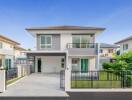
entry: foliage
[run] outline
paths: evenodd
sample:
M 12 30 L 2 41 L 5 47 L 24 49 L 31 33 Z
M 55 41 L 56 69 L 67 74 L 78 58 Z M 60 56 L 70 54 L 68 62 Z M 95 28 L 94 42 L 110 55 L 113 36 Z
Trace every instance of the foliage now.
M 115 59 L 117 59 L 113 62 L 107 62 L 103 63 L 103 68 L 106 70 L 131 70 L 132 68 L 132 51 L 129 51 L 121 55 L 115 55 Z

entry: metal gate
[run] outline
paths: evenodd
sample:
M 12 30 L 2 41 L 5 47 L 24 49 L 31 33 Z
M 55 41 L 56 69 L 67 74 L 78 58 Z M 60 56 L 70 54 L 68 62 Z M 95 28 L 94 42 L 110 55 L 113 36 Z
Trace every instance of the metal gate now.
M 65 87 L 65 70 L 61 70 L 60 73 L 60 88 L 64 89 Z

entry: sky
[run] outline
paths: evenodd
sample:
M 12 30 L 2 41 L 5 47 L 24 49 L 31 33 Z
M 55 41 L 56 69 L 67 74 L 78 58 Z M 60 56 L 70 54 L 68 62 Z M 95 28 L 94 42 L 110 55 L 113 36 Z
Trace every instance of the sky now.
M 33 27 L 53 26 L 60 25 L 72 25 L 83 26 L 98 27 L 102 27 L 107 29 L 102 33 L 96 37 L 96 42 L 103 43 L 108 43 L 112 44 L 118 41 L 131 35 L 132 35 L 132 0 L 0 0 L 0 34 L 1 34 L 10 38 L 20 43 L 21 43 L 22 47 L 27 48 L 35 49 L 35 38 L 30 35 L 24 28 Z

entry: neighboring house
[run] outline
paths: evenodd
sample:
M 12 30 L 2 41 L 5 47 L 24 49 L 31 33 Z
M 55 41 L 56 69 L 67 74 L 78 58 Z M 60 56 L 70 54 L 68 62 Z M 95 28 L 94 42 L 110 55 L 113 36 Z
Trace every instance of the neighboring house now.
M 119 48 L 119 46 L 112 44 L 100 43 L 100 68 L 98 69 L 102 70 L 103 69 L 102 64 L 105 62 L 110 62 L 110 60 L 114 57 L 114 53 L 115 55 L 116 53 Z
M 17 49 L 20 44 L 20 43 L 17 42 L 9 38 L 2 35 L 0 35 L 0 67 L 5 67 L 10 68 L 14 67 L 15 58 L 22 55 L 19 53 L 18 55 L 18 52 L 22 51 Z
M 100 44 L 100 57 L 104 57 L 113 58 L 114 56 L 114 55 L 119 47 L 119 46 L 111 44 L 101 43 Z
M 121 54 L 132 49 L 132 36 L 131 36 L 129 37 L 128 37 L 117 42 L 114 44 L 120 45 L 120 54 Z

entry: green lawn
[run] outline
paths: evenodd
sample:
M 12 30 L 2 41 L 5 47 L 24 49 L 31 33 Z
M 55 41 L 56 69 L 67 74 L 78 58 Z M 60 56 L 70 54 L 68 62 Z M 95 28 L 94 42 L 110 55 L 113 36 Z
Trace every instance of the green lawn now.
M 13 83 L 23 77 L 17 77 L 15 78 L 14 78 L 10 80 L 6 81 L 7 86 L 8 85 L 12 83 Z
M 119 78 L 120 78 L 120 77 L 112 73 L 102 72 L 100 72 L 99 75 L 99 81 L 97 80 L 92 80 L 94 81 L 88 80 L 84 79 L 86 80 L 72 80 L 71 83 L 71 87 L 74 88 L 120 88 L 121 86 L 121 82 Z M 115 81 L 110 81 L 113 80 Z

